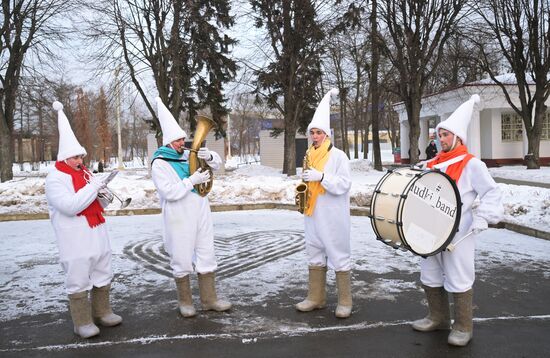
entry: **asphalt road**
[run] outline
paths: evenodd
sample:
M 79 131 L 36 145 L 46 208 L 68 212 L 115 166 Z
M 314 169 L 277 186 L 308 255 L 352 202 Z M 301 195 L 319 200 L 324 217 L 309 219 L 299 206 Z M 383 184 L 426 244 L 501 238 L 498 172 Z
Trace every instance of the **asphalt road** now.
M 336 303 L 335 293 L 329 294 L 328 307 L 312 313 L 300 313 L 294 310 L 292 298 L 306 291 L 297 288 L 260 305 L 237 306 L 229 313 L 200 312 L 196 318 L 184 319 L 177 314 L 173 292 L 163 291 L 147 296 L 128 296 L 124 307 L 115 308 L 124 318 L 124 323 L 118 327 L 101 329 L 101 336 L 87 340 L 72 335 L 69 313 L 33 315 L 2 323 L 0 330 L 0 356 L 5 357 L 62 357 L 66 356 L 93 357 L 109 356 L 126 357 L 340 357 L 550 357 L 550 276 L 541 270 L 522 272 L 506 269 L 480 273 L 474 289 L 474 339 L 466 348 L 450 347 L 446 342 L 448 332 L 419 333 L 412 330 L 409 325 L 411 321 L 422 316 L 426 312 L 421 291 L 399 295 L 395 302 L 355 298 L 353 317 L 344 320 L 336 319 L 333 314 Z M 280 323 L 271 330 L 264 325 L 258 330 L 254 329 L 254 318 L 264 320 L 269 319 L 278 323 L 288 321 L 302 323 L 301 328 L 282 329 Z M 356 272 L 353 277 L 370 282 L 381 276 L 365 272 Z M 386 279 L 401 280 L 415 279 L 409 274 L 394 273 L 383 275 Z M 141 313 L 132 307 L 149 307 L 148 313 Z M 238 316 L 240 320 L 233 320 L 231 316 Z

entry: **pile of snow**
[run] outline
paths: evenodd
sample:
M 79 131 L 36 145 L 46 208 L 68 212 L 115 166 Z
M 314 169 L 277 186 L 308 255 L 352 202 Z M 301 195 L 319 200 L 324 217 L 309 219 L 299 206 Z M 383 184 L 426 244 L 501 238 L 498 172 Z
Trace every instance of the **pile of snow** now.
M 257 164 L 241 165 L 233 171 L 214 175 L 214 185 L 208 197 L 212 204 L 246 204 L 268 202 L 290 204 L 294 203 L 295 187 L 300 181 L 300 170 L 296 176 L 287 176 L 279 170 Z M 545 231 L 550 232 L 550 189 L 527 186 L 499 184 L 503 194 L 503 201 L 505 208 L 505 221 Z M 44 190 L 44 177 L 18 177 L 13 180 L 0 184 L 0 214 L 47 213 L 47 208 Z M 132 197 L 132 202 L 128 208 L 137 209 L 158 208 L 160 205 L 154 185 L 146 169 L 128 169 L 121 172 L 108 186 L 121 198 Z M 351 160 L 352 186 L 350 193 L 351 206 L 356 207 L 368 207 L 375 187 L 385 173 L 374 170 L 370 160 Z M 537 170 L 522 170 L 522 167 L 490 168 L 493 176 L 533 180 L 550 183 L 550 167 Z M 116 201 L 107 208 L 111 210 L 118 209 L 120 204 Z

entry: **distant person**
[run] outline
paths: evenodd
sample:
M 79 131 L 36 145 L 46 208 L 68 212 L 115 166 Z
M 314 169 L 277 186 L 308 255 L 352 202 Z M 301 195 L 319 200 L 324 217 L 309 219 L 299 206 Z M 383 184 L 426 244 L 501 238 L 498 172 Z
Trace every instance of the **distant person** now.
M 58 113 L 59 147 L 55 169 L 48 174 L 45 184 L 45 189 L 50 219 L 52 223 L 59 248 L 60 262 L 66 275 L 66 288 L 69 300 L 70 312 L 74 326 L 74 333 L 85 339 L 99 334 L 99 329 L 94 322 L 104 326 L 114 326 L 122 323 L 122 318 L 112 312 L 109 299 L 110 287 L 113 276 L 111 265 L 111 248 L 102 209 L 110 203 L 97 195 L 103 193 L 105 184 L 90 175 L 88 170 L 83 164 L 83 157 L 87 154 L 76 138 L 64 113 L 62 104 L 56 101 L 53 106 Z M 91 303 L 87 295 L 91 289 Z
M 427 298 L 429 312 L 427 317 L 413 322 L 412 328 L 419 331 L 432 331 L 442 329 L 449 329 L 451 324 L 447 292 L 453 293 L 454 309 L 454 321 L 448 339 L 449 345 L 466 346 L 473 336 L 473 316 L 472 307 L 475 272 L 474 262 L 475 256 L 475 241 L 479 233 L 488 228 L 488 223 L 496 224 L 502 219 L 503 207 L 501 200 L 501 192 L 484 163 L 469 153 L 467 147 L 467 130 L 471 119 L 474 106 L 480 100 L 478 95 L 473 95 L 470 99 L 458 107 L 448 119 L 438 124 L 436 130 L 443 150 L 433 159 L 423 163 L 429 168 L 438 169 L 446 173 L 457 185 L 462 203 L 461 216 L 458 231 L 452 243 L 456 243 L 454 251 L 445 251 L 421 260 L 421 282 Z M 472 205 L 478 197 L 479 204 L 474 215 Z M 465 237 L 469 232 L 474 234 Z
M 309 204 L 304 213 L 306 250 L 308 258 L 309 274 L 309 286 L 307 298 L 295 306 L 297 310 L 305 312 L 323 308 L 326 304 L 326 278 L 327 266 L 336 271 L 336 281 L 338 293 L 338 303 L 335 313 L 336 317 L 343 318 L 349 317 L 352 311 L 351 278 L 350 219 L 350 196 L 351 180 L 349 160 L 345 153 L 333 146 L 330 139 L 330 104 L 331 96 L 339 93 L 334 88 L 323 97 L 307 129 L 313 144 L 308 150 L 306 156 L 307 166 L 302 175 L 302 180 L 308 184 Z
M 438 152 L 437 147 L 434 140 L 430 140 L 430 142 L 425 151 L 427 160 L 429 160 L 433 158 L 437 155 Z
M 218 299 L 215 287 L 215 272 L 217 265 L 214 250 L 214 234 L 209 201 L 207 197 L 202 197 L 194 190 L 194 185 L 205 183 L 210 180 L 210 172 L 198 170 L 191 174 L 188 165 L 189 152 L 184 148 L 186 134 L 162 102 L 157 96 L 158 116 L 163 135 L 163 145 L 154 153 L 152 165 L 152 178 L 159 194 L 164 224 L 164 246 L 170 258 L 170 263 L 177 288 L 179 312 L 184 317 L 191 317 L 196 315 L 191 292 L 190 274 L 197 271 L 200 297 L 203 310 L 225 311 L 231 308 L 231 303 Z M 205 148 L 200 148 L 196 156 L 204 160 L 214 170 L 220 168 L 222 161 L 218 154 Z

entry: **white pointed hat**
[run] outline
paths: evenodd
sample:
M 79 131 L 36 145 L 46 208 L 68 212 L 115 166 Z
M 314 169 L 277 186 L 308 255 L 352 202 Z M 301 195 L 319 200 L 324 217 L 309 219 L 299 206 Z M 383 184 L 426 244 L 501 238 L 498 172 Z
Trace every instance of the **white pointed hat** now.
M 187 137 L 186 133 L 179 125 L 171 113 L 166 107 L 162 101 L 161 97 L 156 97 L 157 107 L 157 112 L 162 131 L 163 137 L 163 145 L 167 145 L 173 141 L 178 139 Z
M 331 135 L 330 124 L 330 110 L 331 96 L 339 93 L 338 89 L 334 88 L 327 92 L 324 96 L 320 102 L 314 114 L 313 118 L 311 122 L 307 128 L 307 132 L 309 132 L 311 128 L 317 128 L 322 130 L 329 136 Z
M 63 110 L 63 106 L 60 102 L 56 101 L 53 103 L 53 107 L 58 113 L 59 146 L 58 149 L 57 161 L 62 161 L 75 156 L 80 155 L 86 155 L 87 153 L 84 147 L 81 146 L 77 139 Z
M 468 127 L 471 120 L 475 104 L 480 103 L 480 98 L 478 94 L 475 94 L 470 97 L 470 99 L 462 104 L 452 113 L 450 117 L 443 121 L 439 123 L 436 127 L 436 132 L 437 134 L 440 128 L 445 129 L 451 132 L 457 136 L 462 140 L 463 144 L 467 144 L 467 137 Z

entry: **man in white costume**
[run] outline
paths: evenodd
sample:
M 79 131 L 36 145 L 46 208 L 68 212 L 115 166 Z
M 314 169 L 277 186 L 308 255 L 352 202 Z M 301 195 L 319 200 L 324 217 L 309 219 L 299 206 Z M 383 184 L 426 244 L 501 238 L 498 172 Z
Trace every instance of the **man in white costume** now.
M 214 250 L 214 238 L 210 207 L 207 197 L 201 197 L 194 189 L 194 185 L 208 182 L 210 178 L 209 172 L 197 171 L 191 174 L 188 166 L 189 151 L 184 148 L 186 134 L 160 99 L 156 97 L 158 116 L 163 135 L 163 145 L 155 152 L 152 165 L 152 178 L 159 194 L 164 224 L 164 243 L 166 251 L 170 257 L 170 263 L 177 287 L 179 311 L 183 317 L 191 317 L 196 315 L 191 292 L 189 275 L 196 270 L 198 275 L 200 299 L 204 310 L 225 311 L 231 309 L 231 303 L 218 299 L 215 288 L 215 272 L 217 265 Z M 221 159 L 217 153 L 201 147 L 196 156 L 204 160 L 214 171 L 220 167 Z
M 421 260 L 421 281 L 427 297 L 429 312 L 427 317 L 413 322 L 412 327 L 419 331 L 431 331 L 441 329 L 449 329 L 450 325 L 449 305 L 447 292 L 453 293 L 454 309 L 454 320 L 448 340 L 449 345 L 466 346 L 473 336 L 472 304 L 475 275 L 474 261 L 475 253 L 475 242 L 477 234 L 487 228 L 489 223 L 496 224 L 501 220 L 503 213 L 500 190 L 490 175 L 485 164 L 468 152 L 466 145 L 468 128 L 475 105 L 481 101 L 477 93 L 456 109 L 450 117 L 435 127 L 443 150 L 434 158 L 424 163 L 426 167 L 441 170 L 451 177 L 457 184 L 462 205 L 459 229 L 453 240 L 456 245 L 453 251 L 445 251 Z M 474 213 L 472 209 L 472 203 L 479 196 L 479 205 Z M 474 235 L 464 236 L 472 232 Z
M 338 303 L 335 313 L 336 317 L 345 318 L 351 316 L 352 304 L 350 275 L 351 265 L 350 230 L 350 201 L 349 192 L 351 184 L 349 160 L 345 153 L 333 146 L 330 140 L 330 105 L 331 95 L 338 95 L 338 90 L 332 89 L 322 99 L 307 129 L 312 141 L 312 145 L 308 150 L 306 155 L 307 169 L 303 170 L 302 179 L 308 184 L 309 206 L 304 210 L 306 251 L 308 256 L 309 274 L 309 286 L 307 298 L 295 306 L 298 311 L 306 312 L 325 307 L 326 303 L 326 278 L 327 266 L 336 271 L 336 279 L 338 294 Z
M 63 105 L 56 101 L 52 105 L 58 113 L 59 147 L 55 169 L 49 172 L 45 184 L 45 189 L 50 218 L 58 243 L 61 264 L 66 275 L 66 288 L 69 298 L 70 312 L 74 325 L 74 333 L 86 339 L 99 334 L 99 329 L 93 322 L 106 326 L 114 326 L 122 323 L 122 318 L 112 312 L 109 300 L 110 285 L 113 275 L 111 267 L 111 248 L 102 209 L 110 203 L 98 196 L 106 185 L 99 180 L 90 176 L 88 170 L 82 164 L 86 151 L 78 142 L 63 111 Z M 87 295 L 91 289 L 91 305 Z

